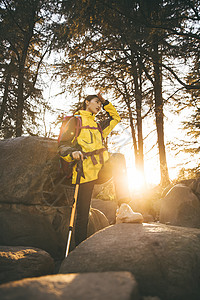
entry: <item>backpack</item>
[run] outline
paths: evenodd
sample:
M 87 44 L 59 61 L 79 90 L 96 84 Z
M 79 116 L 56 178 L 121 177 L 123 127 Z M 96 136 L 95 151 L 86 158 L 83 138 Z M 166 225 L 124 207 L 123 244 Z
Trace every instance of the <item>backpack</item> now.
M 80 133 L 80 129 L 82 124 L 82 120 L 80 116 L 76 115 L 78 116 L 71 115 L 73 116 L 65 116 L 62 121 L 62 126 L 61 124 L 60 132 L 58 138 L 58 146 L 60 142 L 63 135 L 67 130 L 68 128 L 67 129 L 70 120 L 74 117 L 77 119 L 75 131 L 75 136 L 73 142 L 75 142 L 76 141 L 78 136 Z M 66 177 L 68 179 L 72 178 L 73 168 L 76 162 L 75 161 L 69 162 L 65 161 L 62 157 L 59 157 L 59 167 L 60 173 Z
M 65 116 L 62 121 L 62 125 L 61 126 L 59 135 L 58 139 L 58 143 L 60 143 L 60 141 L 64 133 L 66 132 L 67 128 L 68 125 L 70 120 L 75 117 L 77 120 L 77 122 L 75 132 L 74 142 L 75 142 L 77 138 L 80 133 L 80 130 L 82 126 L 82 121 L 81 116 L 77 115 L 74 115 L 70 116 Z
M 68 128 L 67 129 L 70 120 L 75 117 L 77 119 L 75 131 L 75 135 L 73 141 L 73 143 L 74 145 L 79 135 L 82 128 L 93 128 L 89 126 L 82 126 L 82 119 L 80 115 L 74 115 L 70 116 L 66 116 L 63 118 L 58 139 L 58 145 L 63 135 L 67 130 Z M 61 156 L 59 159 L 60 169 L 61 173 L 68 179 L 72 178 L 73 168 L 76 163 L 76 161 L 69 162 L 65 161 Z M 103 136 L 103 132 L 100 124 L 98 123 L 97 122 L 98 129 L 101 134 L 102 142 L 104 142 Z

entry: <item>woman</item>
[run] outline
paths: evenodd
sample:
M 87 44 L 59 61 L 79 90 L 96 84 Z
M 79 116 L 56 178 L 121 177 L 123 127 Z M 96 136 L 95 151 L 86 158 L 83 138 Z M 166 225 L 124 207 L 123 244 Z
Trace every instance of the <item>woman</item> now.
M 108 152 L 102 142 L 120 121 L 119 115 L 113 105 L 108 101 L 104 99 L 100 93 L 97 95 L 89 95 L 85 100 L 83 104 L 83 109 L 78 111 L 73 118 L 70 119 L 68 123 L 67 129 L 61 137 L 59 147 L 60 155 L 66 162 L 76 161 L 81 159 L 83 162 L 83 170 L 84 176 L 81 177 L 77 204 L 77 216 L 75 230 L 75 242 L 76 246 L 87 238 L 87 226 L 92 192 L 95 184 L 101 184 L 113 177 L 115 185 L 117 199 L 119 204 L 130 201 L 127 183 L 126 166 L 124 156 L 121 154 L 115 154 L 110 157 Z M 107 113 L 108 117 L 102 122 L 100 127 L 95 121 L 95 115 L 103 108 Z M 76 137 L 76 129 L 78 120 L 75 116 L 80 116 L 82 123 L 80 133 Z M 76 168 L 74 165 L 72 179 L 72 183 L 75 184 L 77 175 Z

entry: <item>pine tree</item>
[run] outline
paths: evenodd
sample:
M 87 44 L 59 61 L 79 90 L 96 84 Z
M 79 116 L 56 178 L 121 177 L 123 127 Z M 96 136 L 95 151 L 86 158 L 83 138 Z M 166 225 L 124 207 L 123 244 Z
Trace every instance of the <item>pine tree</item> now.
M 0 7 L 1 19 L 2 21 L 0 30 L 1 50 L 1 74 L 0 83 L 2 87 L 0 119 L 2 132 L 2 136 L 6 137 L 17 136 L 21 136 L 24 131 L 32 134 L 33 131 L 38 132 L 36 117 L 39 112 L 38 107 L 45 104 L 42 95 L 42 87 L 39 83 L 40 71 L 43 64 L 45 55 L 50 52 L 51 48 L 52 32 L 51 26 L 52 26 L 51 18 L 56 8 L 57 1 L 23 0 L 4 0 Z

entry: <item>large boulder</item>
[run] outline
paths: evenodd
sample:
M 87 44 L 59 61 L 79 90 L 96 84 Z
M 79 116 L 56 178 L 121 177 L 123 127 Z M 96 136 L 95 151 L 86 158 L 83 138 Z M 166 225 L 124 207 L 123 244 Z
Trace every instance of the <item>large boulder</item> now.
M 129 271 L 134 275 L 139 285 L 139 289 L 143 296 L 157 296 L 164 300 L 177 300 L 200 299 L 200 230 L 196 229 L 173 226 L 169 226 L 161 224 L 127 224 L 124 223 L 110 226 L 100 231 L 92 236 L 82 243 L 73 251 L 69 255 L 63 262 L 59 272 L 62 273 L 121 271 Z
M 117 205 L 115 201 L 111 201 L 107 200 L 107 201 L 100 199 L 92 199 L 91 204 L 92 207 L 101 211 L 107 218 L 110 224 L 115 224 L 116 220 L 116 215 Z
M 194 193 L 189 186 L 186 186 L 182 184 L 177 184 L 168 192 L 161 202 L 160 215 L 159 220 L 161 223 L 165 223 L 173 225 L 189 227 L 193 227 L 200 228 L 200 200 Z
M 58 170 L 57 141 L 38 137 L 21 137 L 13 139 L 0 140 L 0 173 L 1 177 L 0 186 L 0 203 L 6 203 L 34 205 L 51 205 L 53 200 L 55 201 L 55 195 L 49 194 L 52 189 L 52 184 L 51 180 L 55 182 L 55 174 Z
M 0 283 L 5 283 L 5 282 L 17 280 L 28 277 L 34 277 L 41 276 L 53 273 L 54 269 L 54 262 L 50 255 L 46 252 L 40 249 L 28 247 L 16 247 L 0 246 Z
M 74 300 L 103 300 L 101 299 L 110 300 L 139 300 L 140 298 L 138 294 L 136 281 L 129 272 L 106 272 L 104 273 L 69 274 L 67 275 L 55 275 L 23 280 L 1 285 L 0 288 L 0 299 L 3 300 L 42 300 L 46 299 L 51 300 L 63 300 L 67 299 Z
M 59 159 L 57 152 L 57 141 L 49 139 L 37 137 L 19 137 L 21 138 L 9 139 L 0 141 L 0 174 L 1 178 L 0 185 L 0 245 L 9 246 L 30 246 L 42 249 L 48 252 L 54 259 L 58 261 L 64 258 L 69 226 L 69 222 L 73 200 L 74 189 L 64 175 L 60 172 Z M 98 223 L 97 227 L 92 225 L 91 234 L 94 233 L 95 228 L 100 228 Z

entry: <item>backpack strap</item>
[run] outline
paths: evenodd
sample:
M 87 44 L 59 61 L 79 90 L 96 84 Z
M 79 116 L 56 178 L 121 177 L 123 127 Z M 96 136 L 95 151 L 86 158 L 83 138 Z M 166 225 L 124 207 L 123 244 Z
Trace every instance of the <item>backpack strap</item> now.
M 76 140 L 80 133 L 80 131 L 82 127 L 82 119 L 80 115 L 75 115 L 77 116 L 73 116 L 77 119 L 77 123 L 75 133 L 75 139 L 73 140 Z
M 62 137 L 65 132 L 70 121 L 73 116 L 65 116 L 62 121 L 62 125 L 61 126 L 59 135 L 58 140 L 58 142 L 59 144 Z M 68 118 L 68 122 L 67 120 Z
M 76 118 L 76 120 L 75 135 L 72 141 L 72 142 L 76 141 L 77 138 L 80 133 L 80 128 L 82 124 L 82 121 L 81 116 L 65 116 L 63 119 L 59 135 L 58 140 L 58 144 L 59 144 L 64 134 L 68 129 L 69 122 L 73 119 L 71 118 Z M 73 168 L 76 162 L 74 161 L 70 162 L 66 162 L 63 158 L 59 157 L 59 167 L 60 173 L 64 174 L 67 179 L 68 179 L 72 178 Z

